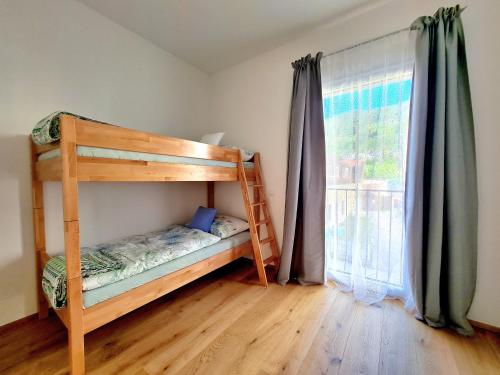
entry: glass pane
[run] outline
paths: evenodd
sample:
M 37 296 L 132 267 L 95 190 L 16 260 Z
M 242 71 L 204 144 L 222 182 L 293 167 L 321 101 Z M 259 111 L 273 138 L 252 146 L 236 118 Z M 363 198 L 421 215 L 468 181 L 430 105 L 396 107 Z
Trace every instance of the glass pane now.
M 352 271 L 355 246 L 366 278 L 398 287 L 402 287 L 403 279 L 402 271 L 403 257 L 402 246 L 404 226 L 404 186 L 409 110 L 412 80 L 412 71 L 405 71 L 393 75 L 373 76 L 363 81 L 349 81 L 324 93 L 324 109 L 327 156 L 327 168 L 326 245 L 331 254 L 330 267 L 336 273 L 349 275 Z

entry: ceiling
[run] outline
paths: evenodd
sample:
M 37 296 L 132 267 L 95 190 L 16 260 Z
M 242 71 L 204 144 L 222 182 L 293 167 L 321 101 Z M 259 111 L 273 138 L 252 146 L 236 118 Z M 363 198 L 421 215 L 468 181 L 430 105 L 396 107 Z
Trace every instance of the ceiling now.
M 293 39 L 299 35 L 319 25 L 374 0 L 140 0 L 78 0 L 108 18 L 204 71 L 212 73 L 277 47 Z

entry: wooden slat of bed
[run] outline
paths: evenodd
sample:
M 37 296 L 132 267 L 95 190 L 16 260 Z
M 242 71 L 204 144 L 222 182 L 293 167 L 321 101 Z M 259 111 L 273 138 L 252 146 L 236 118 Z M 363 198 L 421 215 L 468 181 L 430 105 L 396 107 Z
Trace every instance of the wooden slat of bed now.
M 249 255 L 252 250 L 252 244 L 250 240 L 240 245 L 227 250 L 187 267 L 132 289 L 115 297 L 92 306 L 84 310 L 84 332 L 87 333 L 156 299 L 229 263 L 245 255 Z
M 114 181 L 121 181 L 125 182 L 140 181 L 144 182 L 151 181 L 237 181 L 237 168 L 180 164 L 103 158 L 83 157 L 78 157 L 77 172 L 79 181 L 109 182 Z M 38 181 L 60 181 L 62 169 L 60 157 L 36 162 L 36 170 Z M 255 180 L 255 174 L 251 167 L 245 170 L 248 180 Z
M 234 162 L 238 162 L 239 151 L 232 149 L 176 138 L 158 135 L 110 125 L 100 124 L 80 119 L 76 119 L 76 132 L 77 144 L 80 145 L 113 149 L 187 157 Z
M 236 168 L 221 167 L 215 166 L 206 166 L 182 164 L 125 160 L 97 158 L 78 157 L 78 179 L 81 181 L 237 181 L 237 172 Z

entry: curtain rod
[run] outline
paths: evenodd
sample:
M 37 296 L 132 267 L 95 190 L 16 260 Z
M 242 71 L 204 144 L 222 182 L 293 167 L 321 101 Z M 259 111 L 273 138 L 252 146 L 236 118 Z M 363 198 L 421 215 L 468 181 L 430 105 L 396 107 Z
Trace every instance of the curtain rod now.
M 354 45 L 326 54 L 322 56 L 325 57 L 341 53 L 348 50 L 353 49 L 362 45 L 368 44 L 381 39 L 387 37 L 397 34 L 404 31 L 409 31 L 411 27 L 407 27 L 402 29 L 382 35 L 378 37 L 358 43 Z
M 402 29 L 382 35 L 378 37 L 358 43 L 349 47 L 344 48 L 324 55 L 322 56 L 325 57 L 333 55 L 361 46 L 381 39 L 387 37 L 398 34 L 398 33 L 411 30 L 411 27 L 407 27 Z M 468 6 L 464 6 L 464 7 L 460 9 L 460 13 L 464 11 L 467 7 Z

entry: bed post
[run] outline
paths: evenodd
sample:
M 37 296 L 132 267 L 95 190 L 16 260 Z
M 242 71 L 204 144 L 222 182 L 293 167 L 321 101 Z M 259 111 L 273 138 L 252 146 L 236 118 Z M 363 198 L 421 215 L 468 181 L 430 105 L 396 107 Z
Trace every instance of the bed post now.
M 83 315 L 81 270 L 80 261 L 80 249 L 78 203 L 77 166 L 76 141 L 76 128 L 75 117 L 64 115 L 60 117 L 61 137 L 60 145 L 62 166 L 63 202 L 64 220 L 64 234 L 67 282 L 68 340 L 70 370 L 72 375 L 84 374 L 85 370 Z
M 43 294 L 41 284 L 43 269 L 43 261 L 46 257 L 45 229 L 44 220 L 43 187 L 43 183 L 39 181 L 36 175 L 36 167 L 37 156 L 34 143 L 30 135 L 31 159 L 32 185 L 33 224 L 34 230 L 34 244 L 36 267 L 37 298 L 38 308 L 38 314 L 39 320 L 48 317 L 48 303 Z
M 207 207 L 210 208 L 214 208 L 215 206 L 214 201 L 214 197 L 215 185 L 214 181 L 207 181 Z

